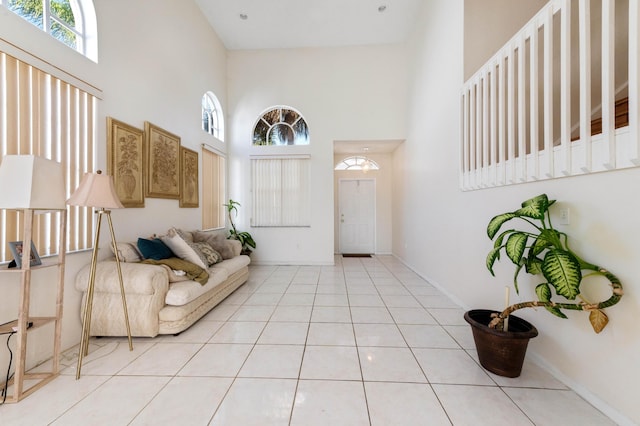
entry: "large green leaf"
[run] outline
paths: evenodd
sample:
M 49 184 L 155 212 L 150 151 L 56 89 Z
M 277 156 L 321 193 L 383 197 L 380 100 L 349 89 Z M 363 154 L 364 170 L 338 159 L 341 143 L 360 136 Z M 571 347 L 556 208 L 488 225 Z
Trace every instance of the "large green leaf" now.
M 239 234 L 242 238 L 242 242 L 247 245 L 253 248 L 256 248 L 256 244 L 254 240 L 250 234 L 248 232 L 244 231 L 245 232 L 240 232 Z
M 512 261 L 515 265 L 519 265 L 525 250 L 528 238 L 528 234 L 520 232 L 513 232 L 508 238 L 505 245 L 505 250 L 507 255 Z
M 550 203 L 546 194 L 542 194 L 538 196 L 528 200 L 522 203 L 522 208 L 513 213 L 519 216 L 524 216 L 540 220 L 544 220 L 544 216 L 548 209 L 550 205 Z
M 537 257 L 534 256 L 532 257 L 527 258 L 526 267 L 526 272 L 532 275 L 537 275 L 542 273 L 542 269 L 541 268 L 543 261 L 543 260 Z
M 509 229 L 509 230 L 504 231 L 495 239 L 494 243 L 494 247 L 497 247 L 502 246 L 503 242 L 505 236 L 513 232 L 517 232 L 513 229 Z
M 488 269 L 493 276 L 495 276 L 493 269 L 493 266 L 496 260 L 499 259 L 501 247 L 494 247 L 488 254 L 486 260 L 486 265 Z
M 487 228 L 487 234 L 492 240 L 496 234 L 504 223 L 513 218 L 518 216 L 514 213 L 506 213 L 493 217 L 490 221 Z
M 550 302 L 552 294 L 550 289 L 547 283 L 543 283 L 536 286 L 535 291 L 540 301 L 545 302 Z M 565 314 L 561 312 L 559 308 L 551 306 L 544 306 L 548 311 L 557 316 L 565 319 L 567 318 Z
M 518 295 L 519 293 L 519 288 L 517 280 L 517 278 L 519 274 L 525 263 L 526 262 L 522 261 L 518 264 L 515 270 L 514 275 L 513 281 L 515 290 Z
M 554 230 L 548 229 L 543 229 L 540 233 L 534 242 L 530 251 L 530 255 L 536 256 L 543 252 L 547 248 L 553 246 L 553 241 L 556 241 L 557 239 L 558 232 Z
M 544 276 L 547 280 L 555 289 L 557 294 L 561 295 L 570 300 L 574 300 L 579 293 L 579 288 L 582 277 L 579 263 L 575 257 L 566 251 L 558 249 L 551 249 L 546 254 L 541 268 Z

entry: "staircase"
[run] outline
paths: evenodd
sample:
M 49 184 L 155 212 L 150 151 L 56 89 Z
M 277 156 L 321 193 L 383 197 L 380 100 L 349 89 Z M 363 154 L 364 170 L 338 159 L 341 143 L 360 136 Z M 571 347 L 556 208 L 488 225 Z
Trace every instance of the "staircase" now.
M 619 2 L 615 0 L 596 2 L 564 0 L 551 0 L 533 18 L 463 85 L 461 96 L 460 158 L 460 186 L 462 190 L 472 190 L 640 166 L 640 1 Z M 625 88 L 629 97 L 615 100 L 616 89 Z M 624 16 L 625 25 L 616 25 L 613 15 Z M 592 119 L 593 110 L 600 110 L 601 118 Z
M 628 126 L 629 124 L 629 99 L 630 98 L 626 97 L 615 102 L 614 124 L 615 122 L 614 128 L 617 129 Z M 602 133 L 602 118 L 598 118 L 591 121 L 591 132 L 592 136 Z

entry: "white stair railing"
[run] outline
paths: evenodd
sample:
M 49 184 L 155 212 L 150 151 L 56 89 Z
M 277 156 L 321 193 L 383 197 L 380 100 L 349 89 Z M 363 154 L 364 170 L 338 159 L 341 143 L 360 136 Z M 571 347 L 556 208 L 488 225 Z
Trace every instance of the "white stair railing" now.
M 464 191 L 631 167 L 640 165 L 640 143 L 638 129 L 640 118 L 638 103 L 640 72 L 640 13 L 639 0 L 628 0 L 628 4 L 614 0 L 598 0 L 601 4 L 601 39 L 595 41 L 591 26 L 592 0 L 552 0 L 541 10 L 475 74 L 464 84 L 461 95 L 460 184 Z M 621 83 L 628 92 L 629 124 L 624 128 L 615 129 L 616 7 L 628 7 L 628 81 Z M 601 43 L 601 80 L 595 81 L 591 75 L 593 43 Z M 602 115 L 602 133 L 592 136 L 591 125 L 594 110 L 600 110 Z M 578 110 L 572 113 L 572 81 L 579 97 Z M 595 87 L 601 96 L 596 106 L 591 98 Z M 579 71 L 571 72 L 572 58 L 577 58 Z M 572 39 L 572 22 L 577 25 L 577 39 Z

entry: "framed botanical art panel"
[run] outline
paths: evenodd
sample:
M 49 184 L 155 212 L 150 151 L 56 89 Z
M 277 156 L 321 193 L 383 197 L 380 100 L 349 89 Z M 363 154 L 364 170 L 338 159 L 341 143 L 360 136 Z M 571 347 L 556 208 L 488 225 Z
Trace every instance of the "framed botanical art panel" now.
M 179 207 L 199 207 L 199 190 L 198 181 L 199 177 L 198 170 L 198 153 L 188 148 L 182 147 L 181 150 L 181 171 Z
M 120 200 L 125 207 L 144 207 L 144 192 L 145 194 L 143 165 L 144 155 L 144 130 L 138 129 L 111 117 L 107 117 L 107 138 L 108 144 L 107 157 L 107 173 L 113 176 L 115 189 Z
M 178 199 L 180 196 L 180 137 L 169 132 L 149 122 L 145 122 L 145 163 L 146 185 L 145 195 L 148 197 L 159 198 Z

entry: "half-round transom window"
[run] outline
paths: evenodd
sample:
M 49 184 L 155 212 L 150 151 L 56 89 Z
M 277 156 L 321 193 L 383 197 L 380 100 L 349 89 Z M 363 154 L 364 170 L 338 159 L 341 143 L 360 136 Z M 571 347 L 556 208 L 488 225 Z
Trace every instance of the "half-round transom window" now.
M 379 170 L 378 164 L 374 161 L 366 157 L 358 156 L 352 156 L 344 159 L 335 166 L 335 170 L 357 170 L 366 172 L 372 170 Z
M 264 113 L 257 122 L 253 131 L 253 145 L 261 146 L 268 145 L 305 145 L 309 144 L 309 130 L 306 122 L 298 112 L 289 107 L 275 107 Z

